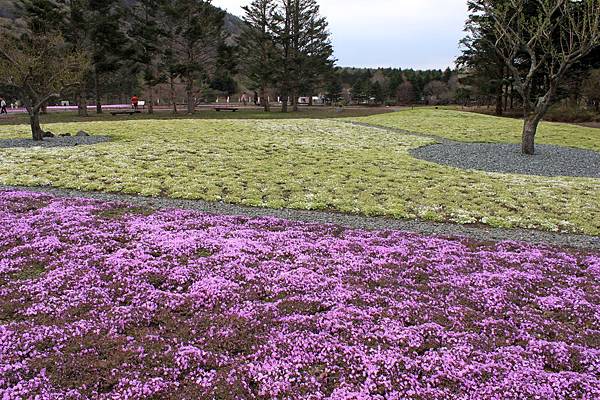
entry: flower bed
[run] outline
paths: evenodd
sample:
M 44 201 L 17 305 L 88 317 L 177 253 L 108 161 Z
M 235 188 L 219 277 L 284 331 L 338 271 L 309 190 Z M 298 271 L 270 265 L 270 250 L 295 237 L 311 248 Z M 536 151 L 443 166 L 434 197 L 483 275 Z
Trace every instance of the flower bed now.
M 0 194 L 0 388 L 3 398 L 74 399 L 90 398 L 109 399 L 227 399 L 597 399 L 600 395 L 600 256 L 514 243 L 483 244 L 385 231 L 371 232 L 266 219 L 212 216 L 191 211 L 171 210 L 158 212 L 111 203 L 57 198 L 23 192 L 4 192 Z

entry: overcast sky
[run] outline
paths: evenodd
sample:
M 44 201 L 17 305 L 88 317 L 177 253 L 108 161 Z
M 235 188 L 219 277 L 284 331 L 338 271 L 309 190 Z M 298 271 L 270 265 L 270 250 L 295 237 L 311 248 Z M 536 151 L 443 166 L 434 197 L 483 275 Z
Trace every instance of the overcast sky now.
M 336 57 L 340 66 L 373 67 L 396 67 L 422 69 L 437 68 L 445 68 L 452 65 L 459 52 L 458 42 L 463 36 L 462 29 L 467 16 L 466 0 L 318 0 L 323 15 L 327 17 L 332 34 Z M 213 4 L 226 9 L 231 13 L 239 16 L 243 14 L 241 6 L 248 4 L 251 0 L 213 0 Z

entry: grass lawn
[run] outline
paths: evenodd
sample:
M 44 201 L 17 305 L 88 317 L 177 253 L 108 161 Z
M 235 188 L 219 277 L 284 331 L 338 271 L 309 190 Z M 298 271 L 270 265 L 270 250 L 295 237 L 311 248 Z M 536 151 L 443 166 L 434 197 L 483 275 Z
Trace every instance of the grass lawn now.
M 117 204 L 75 199 L 60 199 L 23 192 L 0 192 L 0 391 L 5 399 L 284 399 L 379 400 L 390 399 L 567 400 L 600 398 L 599 255 L 570 253 L 556 248 L 512 243 L 486 244 L 426 237 L 390 231 L 370 232 L 288 222 L 271 218 L 255 219 L 215 216 L 171 209 L 154 213 Z
M 427 108 L 412 109 L 394 113 L 355 118 L 356 121 L 393 128 L 398 128 L 417 133 L 432 134 L 459 141 L 474 142 L 507 143 L 520 143 L 523 122 L 517 119 L 496 117 L 469 112 L 451 110 Z M 542 122 L 537 135 L 537 143 L 583 148 L 600 151 L 600 129 L 582 127 L 570 124 Z
M 430 140 L 381 130 L 355 126 L 333 120 L 178 120 L 167 121 L 153 120 L 49 124 L 44 127 L 56 133 L 73 132 L 83 128 L 95 134 L 109 134 L 115 141 L 91 146 L 44 149 L 0 149 L 0 183 L 5 185 L 48 186 L 63 188 L 226 202 L 265 207 L 331 210 L 353 213 L 465 223 L 482 223 L 494 226 L 534 228 L 546 230 L 600 234 L 600 183 L 596 179 L 574 178 L 545 178 L 471 172 L 437 165 L 412 158 L 407 151 L 428 144 Z M 0 138 L 29 135 L 28 126 L 0 126 Z

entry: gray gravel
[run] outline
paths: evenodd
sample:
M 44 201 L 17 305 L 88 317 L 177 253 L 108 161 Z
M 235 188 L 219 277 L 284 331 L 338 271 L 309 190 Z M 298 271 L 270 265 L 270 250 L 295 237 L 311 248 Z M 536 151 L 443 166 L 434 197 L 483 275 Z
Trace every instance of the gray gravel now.
M 70 147 L 82 145 L 91 145 L 110 141 L 112 139 L 107 136 L 69 136 L 65 137 L 44 138 L 42 141 L 35 141 L 31 139 L 17 138 L 19 139 L 0 139 L 0 148 L 30 148 L 39 147 L 43 148 L 64 147 Z
M 480 241 L 518 241 L 536 244 L 544 244 L 564 248 L 572 248 L 599 251 L 600 247 L 600 237 L 570 234 L 566 234 L 520 229 L 499 229 L 482 226 L 467 226 L 449 223 L 436 223 L 418 220 L 402 220 L 379 217 L 368 217 L 347 214 L 317 211 L 257 208 L 221 203 L 208 202 L 197 200 L 181 200 L 165 198 L 151 198 L 139 196 L 112 194 L 96 192 L 84 192 L 41 187 L 36 188 L 0 186 L 0 190 L 17 190 L 47 193 L 58 197 L 73 198 L 89 198 L 105 201 L 122 202 L 157 209 L 189 209 L 217 215 L 238 215 L 250 217 L 262 217 L 269 216 L 288 220 L 322 224 L 331 224 L 343 227 L 370 230 L 397 230 L 427 235 L 454 238 L 468 238 Z
M 522 155 L 520 145 L 508 144 L 446 142 L 411 150 L 411 155 L 420 159 L 436 163 L 464 169 L 469 169 L 493 172 L 555 177 L 560 176 L 600 178 L 600 152 L 588 150 L 548 145 L 536 145 L 536 155 L 530 156 Z
M 526 156 L 522 154 L 520 145 L 515 144 L 459 142 L 431 134 L 420 134 L 397 128 L 384 127 L 365 123 L 350 122 L 351 124 L 401 133 L 436 140 L 435 144 L 411 150 L 410 154 L 416 158 L 435 163 L 465 169 L 470 169 L 491 172 L 507 173 L 527 175 L 555 177 L 559 176 L 600 178 L 600 152 L 589 150 L 551 145 L 536 145 L 536 154 L 532 156 Z

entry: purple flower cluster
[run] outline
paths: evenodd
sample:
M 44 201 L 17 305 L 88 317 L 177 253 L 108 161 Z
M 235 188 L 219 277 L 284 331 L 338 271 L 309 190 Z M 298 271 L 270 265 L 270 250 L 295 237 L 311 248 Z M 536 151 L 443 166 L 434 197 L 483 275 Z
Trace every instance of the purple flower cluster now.
M 2 192 L 0 196 L 0 399 L 381 399 L 600 399 L 600 256 L 509 242 L 484 244 L 386 231 L 371 232 L 261 218 L 225 217 L 178 210 L 152 212 L 120 204 L 58 198 L 24 192 Z

